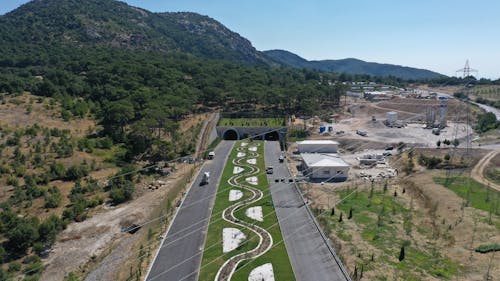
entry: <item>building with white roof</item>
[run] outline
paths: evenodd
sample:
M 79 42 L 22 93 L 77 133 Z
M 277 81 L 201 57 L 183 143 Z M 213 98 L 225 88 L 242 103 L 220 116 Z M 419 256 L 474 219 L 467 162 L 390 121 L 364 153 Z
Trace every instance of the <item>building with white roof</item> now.
M 303 140 L 305 141 L 301 141 L 297 142 L 298 146 L 298 152 L 301 153 L 337 153 L 339 143 L 335 141 L 331 140 Z
M 349 165 L 342 159 L 336 154 L 330 153 L 301 153 L 303 173 L 305 174 L 309 174 L 310 179 L 313 181 L 344 181 L 348 178 Z

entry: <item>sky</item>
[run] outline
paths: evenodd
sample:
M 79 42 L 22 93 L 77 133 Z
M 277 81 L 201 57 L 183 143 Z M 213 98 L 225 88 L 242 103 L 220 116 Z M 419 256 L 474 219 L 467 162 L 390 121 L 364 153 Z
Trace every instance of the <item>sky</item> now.
M 257 50 L 282 49 L 290 51 L 308 60 L 355 58 L 373 62 L 395 64 L 428 69 L 450 76 L 458 75 L 455 71 L 463 67 L 468 58 L 471 68 L 479 70 L 476 76 L 494 79 L 500 78 L 500 15 L 500 0 L 478 0 L 474 1 L 456 0 L 254 0 L 125 0 L 128 4 L 155 12 L 190 11 L 210 16 L 251 41 Z M 0 0 L 0 15 L 5 13 L 28 1 L 24 0 Z

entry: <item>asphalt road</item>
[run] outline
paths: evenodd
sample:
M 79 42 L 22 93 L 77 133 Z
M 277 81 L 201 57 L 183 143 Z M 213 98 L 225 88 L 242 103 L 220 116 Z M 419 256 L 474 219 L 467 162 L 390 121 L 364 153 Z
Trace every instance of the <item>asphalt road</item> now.
M 212 160 L 207 160 L 190 188 L 167 233 L 161 244 L 160 249 L 145 280 L 165 281 L 196 280 L 201 260 L 205 238 L 214 199 L 217 189 L 217 183 L 219 182 L 225 163 L 234 143 L 230 141 L 222 141 L 217 147 L 215 151 L 216 157 Z M 210 172 L 210 183 L 207 185 L 199 186 L 204 172 Z
M 500 110 L 490 106 L 479 103 L 473 102 L 471 103 L 475 104 L 480 107 L 487 112 L 491 112 L 495 114 L 497 121 L 500 121 Z
M 267 141 L 265 144 L 265 158 L 266 166 L 272 165 L 274 170 L 272 175 L 268 175 L 269 182 L 271 186 L 271 192 L 273 201 L 288 254 L 290 258 L 297 281 L 311 281 L 309 280 L 322 281 L 347 280 L 344 276 L 339 266 L 330 251 L 330 249 L 323 239 L 322 235 L 314 223 L 313 219 L 305 207 L 301 196 L 295 187 L 293 183 L 288 183 L 290 175 L 285 163 L 279 163 L 280 147 L 278 142 Z M 276 178 L 285 178 L 286 182 L 275 183 Z

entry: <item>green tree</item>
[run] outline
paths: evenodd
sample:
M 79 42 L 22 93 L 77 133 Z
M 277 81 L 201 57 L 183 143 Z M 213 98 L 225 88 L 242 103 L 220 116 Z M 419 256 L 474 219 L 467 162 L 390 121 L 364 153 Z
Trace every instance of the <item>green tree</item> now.
M 125 140 L 125 127 L 128 123 L 135 115 L 133 106 L 131 102 L 127 100 L 119 100 L 121 101 L 112 102 L 107 105 L 103 111 L 101 124 L 102 124 L 104 128 L 104 132 L 110 136 L 116 141 L 121 142 Z
M 479 132 L 486 132 L 499 126 L 500 122 L 499 123 L 496 119 L 495 113 L 489 112 L 487 113 L 481 114 L 478 118 L 476 129 Z
M 0 264 L 3 264 L 7 255 L 7 253 L 5 249 L 4 249 L 2 245 L 0 245 Z
M 405 257 L 405 248 L 406 247 L 402 246 L 400 251 L 399 258 L 398 257 L 399 261 L 403 261 Z
M 63 222 L 60 218 L 53 214 L 50 217 L 40 224 L 38 228 L 39 236 L 39 241 L 43 242 L 44 244 L 49 246 L 53 244 L 55 241 L 57 233 L 64 229 L 65 226 Z
M 15 227 L 9 230 L 6 234 L 7 238 L 9 239 L 6 244 L 8 248 L 13 253 L 19 255 L 25 254 L 27 249 L 37 240 L 39 236 L 37 227 L 38 226 L 26 221 L 21 221 L 23 222 L 18 223 Z
M 113 179 L 111 184 L 110 197 L 112 200 L 114 204 L 119 204 L 127 201 L 131 199 L 132 199 L 134 191 L 135 191 L 135 187 L 133 182 L 122 177 L 121 177 Z

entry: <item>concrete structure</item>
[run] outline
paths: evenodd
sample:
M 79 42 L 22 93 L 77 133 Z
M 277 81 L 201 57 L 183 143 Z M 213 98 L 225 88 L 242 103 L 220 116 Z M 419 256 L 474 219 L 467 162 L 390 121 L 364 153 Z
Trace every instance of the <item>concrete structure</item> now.
M 398 119 L 398 115 L 397 112 L 387 112 L 386 115 L 387 124 L 392 124 L 396 123 Z
M 365 99 L 371 101 L 378 101 L 389 100 L 395 95 L 391 92 L 385 91 L 365 91 L 364 96 Z
M 366 154 L 368 155 L 364 155 L 361 157 L 357 158 L 361 166 L 362 165 L 375 165 L 379 163 L 385 163 L 385 157 L 381 154 Z
M 343 181 L 347 180 L 348 173 L 350 165 L 345 162 L 336 154 L 310 153 L 301 153 L 302 161 L 302 168 L 306 170 L 309 175 L 312 181 L 329 181 L 334 182 Z
M 276 141 L 279 140 L 284 140 L 287 132 L 287 127 L 282 127 L 278 128 L 274 127 L 235 127 L 217 126 L 216 129 L 218 135 L 224 140 L 239 140 L 249 138 L 257 139 L 262 140 L 272 140 Z
M 301 141 L 297 142 L 298 145 L 298 149 L 299 153 L 337 153 L 339 143 L 335 141 L 331 140 L 303 140 L 305 141 Z

